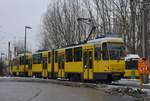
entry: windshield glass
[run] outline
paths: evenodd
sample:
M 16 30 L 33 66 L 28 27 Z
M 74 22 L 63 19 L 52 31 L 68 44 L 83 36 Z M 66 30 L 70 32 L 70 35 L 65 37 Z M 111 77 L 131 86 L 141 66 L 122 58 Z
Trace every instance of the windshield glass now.
M 126 65 L 126 69 L 138 69 L 138 59 L 133 59 L 135 60 L 131 59 L 129 61 L 128 59 L 125 63 Z
M 110 58 L 110 60 L 113 60 L 124 59 L 124 51 L 125 49 L 123 43 L 108 43 L 107 46 L 109 52 Z

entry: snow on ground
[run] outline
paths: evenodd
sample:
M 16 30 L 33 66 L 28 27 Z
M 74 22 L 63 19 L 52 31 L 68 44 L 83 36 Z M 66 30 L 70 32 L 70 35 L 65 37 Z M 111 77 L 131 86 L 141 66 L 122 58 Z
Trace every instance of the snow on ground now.
M 116 82 L 111 82 L 114 84 L 128 85 L 133 85 L 140 86 L 140 80 L 138 79 L 122 79 Z M 143 84 L 146 85 L 150 86 L 150 79 L 148 84 Z
M 150 101 L 150 83 L 148 84 L 144 84 L 144 86 L 147 85 L 146 89 L 140 89 L 140 81 L 137 79 L 122 79 L 117 82 L 113 82 L 112 84 L 108 85 L 105 86 L 107 87 L 100 88 L 100 89 L 109 94 L 114 95 L 114 94 L 118 95 L 123 96 L 127 95 L 132 97 L 136 100 L 134 101 Z
M 134 83 L 138 83 L 139 81 L 139 79 L 122 79 L 118 81 L 121 82 L 125 82 Z
M 150 86 L 150 83 L 146 84 L 143 85 L 147 85 Z

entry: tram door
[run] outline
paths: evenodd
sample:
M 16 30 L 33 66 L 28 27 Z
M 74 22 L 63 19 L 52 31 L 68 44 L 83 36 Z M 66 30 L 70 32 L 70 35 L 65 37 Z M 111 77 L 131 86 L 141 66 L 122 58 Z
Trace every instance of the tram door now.
M 84 70 L 84 78 L 85 80 L 89 80 L 93 79 L 93 69 L 92 71 L 93 67 L 93 51 L 91 50 L 84 50 L 83 57 L 83 62 L 84 66 L 83 64 L 84 68 L 83 66 Z
M 47 77 L 48 74 L 47 73 L 48 62 L 47 57 L 43 57 L 42 66 L 43 64 L 42 68 L 43 67 L 42 75 L 43 77 Z
M 58 54 L 58 77 L 60 78 L 64 78 L 64 54 Z

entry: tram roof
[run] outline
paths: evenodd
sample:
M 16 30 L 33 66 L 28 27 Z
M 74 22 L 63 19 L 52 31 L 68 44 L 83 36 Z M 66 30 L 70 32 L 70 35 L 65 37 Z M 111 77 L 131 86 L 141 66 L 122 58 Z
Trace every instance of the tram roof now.
M 17 56 L 24 56 L 24 53 L 20 54 Z M 26 53 L 26 55 L 32 55 L 32 53 Z
M 93 40 L 88 41 L 87 43 L 97 43 L 110 42 L 119 42 L 123 43 L 123 39 L 122 38 L 114 37 L 103 37 L 105 38 L 101 38 Z
M 137 54 L 129 54 L 125 57 L 125 61 L 132 59 L 139 59 L 141 57 Z
M 72 48 L 80 47 L 84 45 L 98 44 L 100 44 L 104 42 L 118 42 L 123 43 L 123 39 L 122 38 L 112 37 L 106 37 L 102 38 L 91 40 L 86 43 L 73 45 L 73 46 L 64 47 L 64 48 L 57 49 L 55 50 L 60 50 Z
M 75 48 L 80 47 L 84 45 L 89 45 L 96 44 L 100 44 L 104 42 L 118 42 L 123 43 L 123 39 L 122 38 L 114 37 L 105 37 L 103 38 L 96 39 L 88 41 L 87 42 L 87 43 L 76 44 L 64 47 L 56 49 L 55 50 L 63 51 L 65 49 Z M 50 51 L 52 50 L 45 51 L 44 49 L 44 51 L 36 52 L 33 54 L 37 54 Z
M 51 50 L 47 51 L 49 50 L 46 50 L 42 51 L 38 51 L 34 53 L 33 54 L 33 55 L 41 53 L 43 54 L 46 53 L 51 52 Z

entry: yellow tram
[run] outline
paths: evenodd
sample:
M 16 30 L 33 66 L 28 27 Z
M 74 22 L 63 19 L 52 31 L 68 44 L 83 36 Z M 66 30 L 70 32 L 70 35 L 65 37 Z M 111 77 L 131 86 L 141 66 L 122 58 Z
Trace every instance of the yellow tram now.
M 125 72 L 124 77 L 127 78 L 134 78 L 132 79 L 136 78 L 139 78 L 138 67 L 138 60 L 141 58 L 136 54 L 128 54 L 125 58 Z
M 22 76 L 28 76 L 28 72 L 32 71 L 30 69 L 32 64 L 31 59 L 32 61 L 32 54 L 30 53 L 26 53 L 25 57 L 26 56 L 25 58 L 24 55 L 25 54 L 20 54 L 18 55 L 19 61 L 19 65 L 18 72 L 19 74 L 17 75 Z
M 32 76 L 39 77 L 47 78 L 51 78 L 52 73 L 51 75 L 52 67 L 52 52 L 50 51 L 40 51 L 42 52 L 37 52 L 32 55 Z
M 58 77 L 71 79 L 88 80 L 106 80 L 111 81 L 120 79 L 123 76 L 125 68 L 125 64 L 123 56 L 124 50 L 123 40 L 120 38 L 103 38 L 99 39 L 93 40 L 87 42 L 87 44 L 84 44 L 56 50 L 58 51 Z
M 10 63 L 10 74 L 14 76 L 17 76 L 19 72 L 18 69 L 19 71 L 19 59 L 20 58 L 16 57 L 15 58 L 14 57 Z
M 103 38 L 89 41 L 85 44 L 82 44 L 74 46 L 58 49 L 55 50 L 55 60 L 57 60 L 58 61 L 54 61 L 54 70 L 58 78 L 65 78 L 73 80 L 106 80 L 111 81 L 121 79 L 119 78 L 123 77 L 125 68 L 124 55 L 124 47 L 123 40 L 120 38 L 112 38 L 108 37 L 110 38 Z
M 109 37 L 105 37 L 103 38 L 97 39 L 89 41 L 86 43 L 81 44 L 67 47 L 58 49 L 54 49 L 49 51 L 45 51 L 37 52 L 31 55 L 32 54 L 27 54 L 26 66 L 24 69 L 24 63 L 22 59 L 24 57 L 23 55 L 19 55 L 20 62 L 19 69 L 19 74 L 28 74 L 28 76 L 42 77 L 45 78 L 55 78 L 55 79 L 59 78 L 63 78 L 71 80 L 79 80 L 83 81 L 84 80 L 105 81 L 110 81 L 119 80 L 124 74 L 125 68 L 124 53 L 125 49 L 124 48 L 124 44 L 122 38 Z

